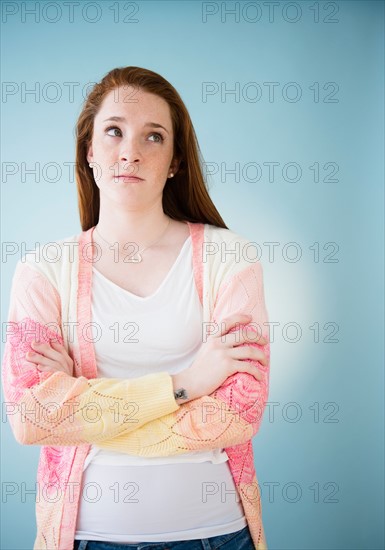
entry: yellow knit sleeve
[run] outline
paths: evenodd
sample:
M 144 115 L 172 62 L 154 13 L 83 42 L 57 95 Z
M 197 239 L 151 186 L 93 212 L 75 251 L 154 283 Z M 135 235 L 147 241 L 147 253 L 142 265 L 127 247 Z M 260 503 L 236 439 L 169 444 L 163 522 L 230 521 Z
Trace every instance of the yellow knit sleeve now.
M 35 339 L 45 343 L 55 339 L 63 345 L 63 338 L 60 331 L 61 321 L 61 307 L 60 298 L 56 290 L 46 277 L 26 264 L 19 262 L 13 277 L 8 318 L 5 331 L 6 339 L 2 365 L 2 379 L 5 398 L 4 407 L 16 440 L 24 445 L 77 445 L 98 442 L 132 432 L 150 421 L 177 410 L 180 405 L 175 401 L 171 375 L 164 371 L 132 379 L 124 379 L 72 377 L 61 371 L 51 372 L 41 372 L 35 364 L 26 360 L 26 352 L 32 351 L 31 342 Z

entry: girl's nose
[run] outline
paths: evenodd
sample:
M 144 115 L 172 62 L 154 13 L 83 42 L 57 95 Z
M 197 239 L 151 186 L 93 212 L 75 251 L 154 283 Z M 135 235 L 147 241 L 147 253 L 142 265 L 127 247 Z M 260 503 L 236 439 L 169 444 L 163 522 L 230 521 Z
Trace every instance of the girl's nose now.
M 120 153 L 120 157 L 121 161 L 129 163 L 136 163 L 142 160 L 142 154 L 139 145 L 137 141 L 133 139 L 127 139 L 122 144 L 122 148 Z

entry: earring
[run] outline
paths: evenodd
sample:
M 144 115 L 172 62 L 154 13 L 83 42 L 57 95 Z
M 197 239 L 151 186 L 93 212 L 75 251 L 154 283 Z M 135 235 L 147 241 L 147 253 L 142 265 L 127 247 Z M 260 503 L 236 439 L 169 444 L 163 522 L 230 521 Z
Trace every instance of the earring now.
M 171 172 L 169 176 L 170 178 L 174 176 L 175 175 Z

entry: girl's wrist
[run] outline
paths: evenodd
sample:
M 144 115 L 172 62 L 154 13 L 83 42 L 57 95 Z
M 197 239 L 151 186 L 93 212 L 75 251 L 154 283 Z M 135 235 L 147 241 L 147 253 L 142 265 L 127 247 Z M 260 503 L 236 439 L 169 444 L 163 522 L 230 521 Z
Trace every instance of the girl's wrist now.
M 193 392 L 192 384 L 190 382 L 189 377 L 186 372 L 187 368 L 179 373 L 171 375 L 173 386 L 174 396 L 177 403 L 180 404 L 186 403 L 192 400 L 196 397 Z M 182 397 L 177 397 L 180 395 Z

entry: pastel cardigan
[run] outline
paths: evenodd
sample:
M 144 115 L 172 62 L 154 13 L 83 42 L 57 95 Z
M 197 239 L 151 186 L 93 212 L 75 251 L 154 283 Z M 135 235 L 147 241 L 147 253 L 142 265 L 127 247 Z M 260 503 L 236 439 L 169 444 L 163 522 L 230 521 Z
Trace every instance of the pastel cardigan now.
M 21 445 L 41 445 L 37 476 L 37 482 L 40 498 L 36 500 L 37 533 L 33 550 L 73 550 L 83 465 L 91 445 L 139 456 L 156 457 L 224 447 L 229 458 L 229 467 L 238 490 L 256 550 L 267 550 L 262 518 L 260 492 L 254 465 L 252 439 L 259 429 L 268 396 L 270 361 L 270 345 L 250 344 L 262 348 L 268 359 L 267 367 L 248 358 L 264 374 L 261 382 L 248 373 L 234 373 L 213 393 L 180 405 L 174 400 L 171 374 L 165 371 L 132 379 L 98 378 L 90 327 L 91 319 L 92 256 L 95 250 L 92 239 L 93 227 L 74 236 L 39 246 L 19 259 L 13 275 L 2 369 L 2 379 L 8 417 L 14 436 Z M 262 265 L 254 257 L 255 249 L 251 242 L 230 230 L 208 224 L 188 222 L 193 248 L 193 275 L 203 309 L 203 328 L 217 330 L 225 318 L 234 313 L 248 313 L 253 317 L 248 326 L 248 334 L 262 333 L 268 336 Z M 44 343 L 54 339 L 63 345 L 74 362 L 73 377 L 60 371 L 44 372 L 25 358 L 34 339 Z

